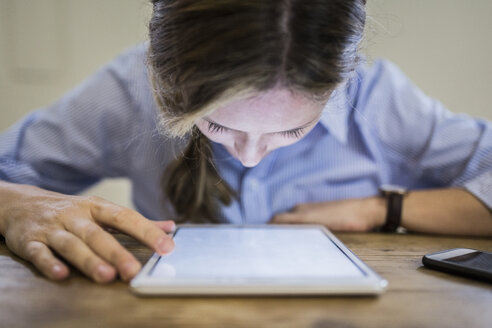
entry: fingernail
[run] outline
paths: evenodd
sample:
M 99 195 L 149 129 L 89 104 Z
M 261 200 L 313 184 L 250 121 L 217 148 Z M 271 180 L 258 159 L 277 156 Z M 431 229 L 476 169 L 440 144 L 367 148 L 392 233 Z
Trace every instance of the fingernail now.
M 55 278 L 62 278 L 64 276 L 64 272 L 63 267 L 59 264 L 55 264 L 52 268 L 52 273 Z
M 52 268 L 53 273 L 56 274 L 61 272 L 62 270 L 62 269 L 61 265 L 57 264 L 55 264 Z
M 96 275 L 99 281 L 107 281 L 112 279 L 114 275 L 114 270 L 106 265 L 101 264 L 101 265 L 98 266 L 96 270 Z
M 141 267 L 139 263 L 131 261 L 124 264 L 122 268 L 122 279 L 125 281 L 127 281 L 134 277 L 137 274 Z
M 172 240 L 168 238 L 161 238 L 157 245 L 158 249 L 161 254 L 166 254 L 171 252 L 174 248 L 174 244 Z

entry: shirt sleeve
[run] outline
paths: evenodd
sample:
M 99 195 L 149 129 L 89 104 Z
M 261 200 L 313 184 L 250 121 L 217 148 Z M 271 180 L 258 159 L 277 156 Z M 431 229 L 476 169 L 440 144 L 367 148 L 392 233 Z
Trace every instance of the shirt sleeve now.
M 413 189 L 426 188 L 463 187 L 483 202 L 488 208 L 492 210 L 492 123 L 484 119 L 474 118 L 464 114 L 455 114 L 446 109 L 441 103 L 423 93 L 394 65 L 387 61 L 378 61 L 370 68 L 365 67 L 358 70 L 358 79 L 352 91 L 356 93 L 354 105 L 357 110 L 358 122 L 370 148 L 382 156 L 381 163 L 389 173 L 386 183 L 400 184 Z
M 142 45 L 123 54 L 99 70 L 92 76 L 52 105 L 32 112 L 5 132 L 0 135 L 0 179 L 16 183 L 35 185 L 46 189 L 70 194 L 77 193 L 105 177 L 125 176 L 125 167 L 129 161 L 124 150 L 140 119 L 139 106 L 134 96 L 138 80 L 142 80 L 145 69 Z

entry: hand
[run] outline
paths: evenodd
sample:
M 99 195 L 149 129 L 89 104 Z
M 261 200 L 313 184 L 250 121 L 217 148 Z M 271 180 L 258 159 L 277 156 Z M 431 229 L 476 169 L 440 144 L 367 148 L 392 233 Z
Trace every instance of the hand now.
M 369 197 L 367 198 L 353 199 L 337 201 L 301 204 L 296 206 L 289 212 L 281 213 L 274 216 L 270 222 L 276 224 L 321 224 L 332 230 L 343 231 L 368 231 L 383 225 L 386 211 L 386 202 L 384 198 L 380 197 Z
M 62 257 L 95 281 L 100 283 L 112 281 L 118 275 L 125 281 L 129 281 L 141 269 L 141 264 L 111 235 L 103 227 L 116 229 L 133 237 L 152 248 L 156 252 L 163 254 L 171 252 L 174 247 L 174 242 L 166 233 L 174 230 L 175 226 L 173 221 L 152 222 L 131 209 L 122 207 L 97 197 L 68 196 L 31 186 L 1 183 L 0 188 L 0 232 L 5 238 L 7 247 L 19 256 L 32 263 L 46 276 L 54 280 L 65 279 L 69 274 L 69 269 L 53 252 Z

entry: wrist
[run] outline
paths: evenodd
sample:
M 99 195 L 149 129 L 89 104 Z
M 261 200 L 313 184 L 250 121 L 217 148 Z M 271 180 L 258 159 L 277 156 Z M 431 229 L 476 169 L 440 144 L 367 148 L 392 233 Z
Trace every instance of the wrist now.
M 402 220 L 403 204 L 404 198 L 408 191 L 405 187 L 398 186 L 394 185 L 381 185 L 380 190 L 381 194 L 386 201 L 386 213 L 385 220 L 384 224 L 380 227 L 379 231 L 384 232 L 397 232 L 401 225 Z
M 23 198 L 25 193 L 23 189 L 28 185 L 23 185 L 4 181 L 0 181 L 0 234 L 4 235 L 7 229 L 9 218 L 11 218 L 15 210 L 16 204 L 21 204 L 22 207 L 22 202 L 26 203 Z
M 0 235 L 4 235 L 5 231 L 5 221 L 6 213 L 8 212 L 7 205 L 11 203 L 11 201 L 12 197 L 9 197 L 12 193 L 10 189 L 12 184 L 4 181 L 0 181 Z
M 380 196 L 373 197 L 367 198 L 368 202 L 366 209 L 369 209 L 367 213 L 369 214 L 368 219 L 369 225 L 368 230 L 374 230 L 379 228 L 385 224 L 387 209 L 387 202 L 384 196 Z

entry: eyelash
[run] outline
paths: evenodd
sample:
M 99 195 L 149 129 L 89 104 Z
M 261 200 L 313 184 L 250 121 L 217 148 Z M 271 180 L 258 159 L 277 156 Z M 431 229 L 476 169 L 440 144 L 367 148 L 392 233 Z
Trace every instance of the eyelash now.
M 299 128 L 291 130 L 278 133 L 285 137 L 294 138 L 299 138 L 302 136 L 303 132 L 303 128 Z M 212 133 L 221 133 L 227 131 L 228 129 L 222 126 L 212 122 L 208 122 L 208 130 Z
M 298 129 L 291 130 L 289 131 L 281 132 L 281 136 L 282 135 L 286 137 L 295 138 L 300 138 L 303 134 L 303 130 L 302 128 L 298 128 Z
M 227 130 L 226 128 L 222 126 L 212 122 L 208 122 L 208 130 L 212 133 L 221 133 L 226 131 Z

